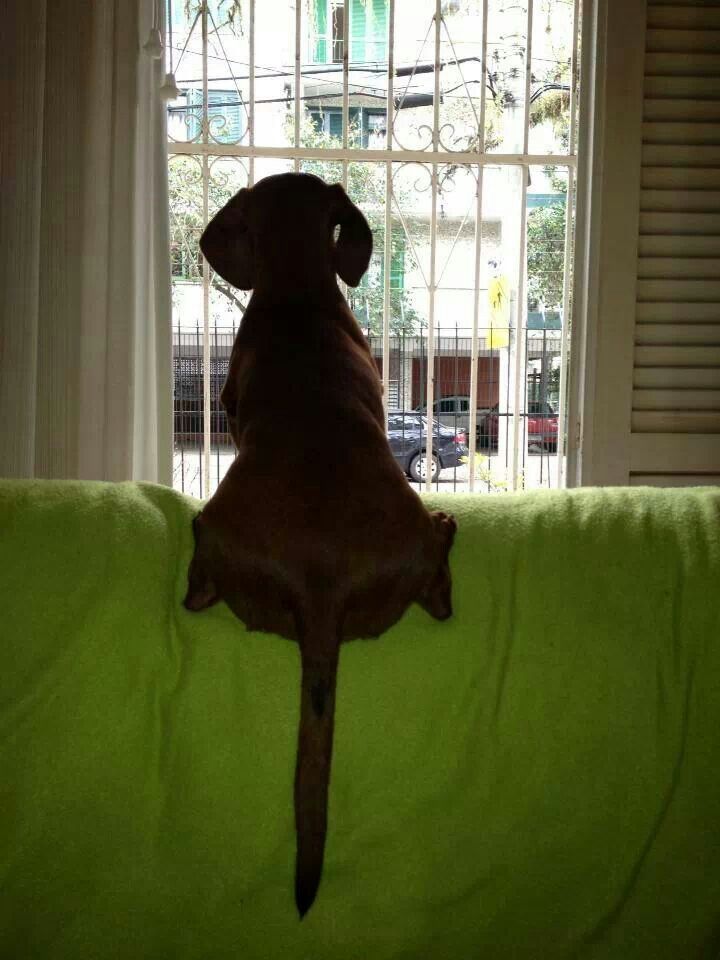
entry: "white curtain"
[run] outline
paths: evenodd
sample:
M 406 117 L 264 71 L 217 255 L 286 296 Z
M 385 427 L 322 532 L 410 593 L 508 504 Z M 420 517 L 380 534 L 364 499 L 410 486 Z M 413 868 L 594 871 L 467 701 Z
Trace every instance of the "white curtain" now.
M 0 66 L 0 428 L 0 476 L 117 480 L 138 479 L 170 484 L 172 477 L 172 370 L 164 104 L 159 97 L 163 64 L 142 50 L 157 11 L 152 0 L 9 0 L 3 11 L 3 54 Z

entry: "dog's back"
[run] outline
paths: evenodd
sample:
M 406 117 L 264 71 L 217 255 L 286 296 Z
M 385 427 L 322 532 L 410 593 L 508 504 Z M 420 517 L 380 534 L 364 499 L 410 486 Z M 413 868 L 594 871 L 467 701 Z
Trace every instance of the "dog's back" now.
M 456 528 L 453 519 L 441 513 L 429 513 L 396 464 L 387 441 L 379 375 L 369 348 L 336 283 L 335 270 L 349 283 L 357 283 L 369 262 L 372 242 L 367 222 L 341 191 L 305 175 L 276 177 L 278 192 L 266 185 L 258 195 L 267 198 L 261 216 L 248 197 L 233 200 L 208 228 L 207 256 L 227 280 L 256 288 L 238 331 L 222 399 L 239 453 L 219 487 L 194 523 L 196 547 L 190 570 L 186 607 L 197 611 L 222 598 L 249 629 L 275 632 L 300 643 L 302 690 L 295 791 L 297 837 L 296 900 L 301 917 L 313 902 L 320 881 L 325 839 L 337 666 L 341 641 L 379 635 L 393 625 L 413 601 L 441 620 L 451 615 L 448 555 Z M 309 246 L 287 272 L 278 272 L 282 257 L 267 226 L 278 214 L 277 197 L 286 198 L 293 185 L 308 195 L 293 197 L 296 230 L 306 217 L 321 221 L 306 227 Z M 247 264 L 236 265 L 238 251 L 252 262 L 253 278 Z M 337 221 L 342 225 L 339 240 L 333 242 L 332 230 Z
M 325 582 L 342 609 L 342 639 L 376 636 L 388 629 L 416 598 L 439 560 L 438 541 L 432 518 L 406 480 L 387 444 L 378 371 L 358 327 L 343 299 L 330 306 L 302 307 L 291 317 L 270 305 L 252 303 L 245 316 L 233 350 L 232 373 L 222 395 L 233 424 L 239 454 L 196 524 L 199 546 L 204 537 L 215 545 L 214 578 L 222 599 L 249 625 L 262 630 L 269 599 L 276 593 L 282 609 L 273 615 L 273 625 L 280 619 L 287 625 L 279 632 L 298 640 L 292 610 L 308 593 L 313 582 Z M 263 610 L 252 599 L 261 576 L 269 581 L 262 593 Z

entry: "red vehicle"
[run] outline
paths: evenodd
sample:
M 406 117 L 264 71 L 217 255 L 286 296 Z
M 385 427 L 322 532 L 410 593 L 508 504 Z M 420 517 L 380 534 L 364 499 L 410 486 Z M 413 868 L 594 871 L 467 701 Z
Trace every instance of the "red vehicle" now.
M 527 413 L 521 413 L 521 418 L 525 420 L 525 428 L 528 445 L 537 445 L 550 452 L 557 451 L 558 415 L 548 402 L 534 401 L 528 404 Z M 477 420 L 477 438 L 481 446 L 497 447 L 501 418 L 503 422 L 503 429 L 512 430 L 512 415 L 505 413 L 501 414 L 497 404 Z

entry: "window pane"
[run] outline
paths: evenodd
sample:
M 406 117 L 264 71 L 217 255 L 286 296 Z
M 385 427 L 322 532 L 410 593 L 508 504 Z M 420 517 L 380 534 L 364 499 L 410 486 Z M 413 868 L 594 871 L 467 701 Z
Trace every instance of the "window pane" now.
M 573 43 L 573 20 L 567 0 L 544 0 L 534 6 L 533 17 L 529 146 L 532 152 L 548 154 L 566 153 L 569 146 L 570 104 L 570 80 Z
M 359 286 L 344 291 L 384 380 L 386 407 L 407 414 L 391 419 L 404 441 L 420 444 L 427 424 L 417 413 L 433 401 L 432 432 L 451 441 L 468 435 L 473 418 L 477 458 L 457 457 L 439 476 L 440 489 L 469 489 L 471 466 L 476 490 L 497 492 L 517 486 L 556 485 L 565 353 L 560 347 L 569 321 L 568 273 L 571 269 L 572 178 L 576 158 L 568 153 L 573 62 L 574 5 L 566 0 L 534 0 L 529 101 L 526 89 L 528 46 L 527 0 L 509 6 L 502 0 L 443 0 L 439 23 L 434 0 L 303 0 L 299 6 L 284 0 L 255 0 L 252 32 L 250 0 L 171 0 L 166 52 L 181 93 L 168 107 L 170 214 L 178 484 L 189 492 L 210 494 L 234 455 L 219 398 L 233 340 L 250 294 L 226 285 L 205 263 L 197 244 L 206 220 L 240 188 L 275 173 L 301 170 L 344 185 L 371 225 L 375 251 Z M 393 129 L 388 153 L 388 56 L 393 8 Z M 348 72 L 343 74 L 342 45 L 345 29 L 349 38 Z M 381 151 L 372 161 L 362 160 L 366 150 Z M 348 115 L 343 118 L 344 80 Z M 208 424 L 211 446 L 203 449 Z

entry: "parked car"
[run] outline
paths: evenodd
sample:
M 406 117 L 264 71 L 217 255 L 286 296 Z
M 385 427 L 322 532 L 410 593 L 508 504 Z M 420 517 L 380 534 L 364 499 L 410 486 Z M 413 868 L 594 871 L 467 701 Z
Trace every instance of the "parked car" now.
M 438 420 L 433 420 L 433 441 L 432 456 L 429 464 L 426 455 L 426 441 L 427 419 L 416 411 L 390 411 L 388 415 L 388 434 L 389 444 L 394 457 L 403 470 L 412 480 L 419 482 L 425 479 L 429 466 L 432 480 L 436 479 L 441 469 L 460 465 L 461 458 L 467 456 L 466 436 L 464 432 L 454 430 L 442 425 Z
M 440 423 L 447 427 L 462 430 L 467 434 L 469 428 L 470 412 L 470 398 L 466 395 L 457 395 L 435 399 L 433 403 L 433 414 Z M 427 405 L 422 405 L 415 408 L 415 412 L 425 415 L 427 411 Z M 478 420 L 485 411 L 478 408 L 477 413 Z
M 546 401 L 533 401 L 528 403 L 527 413 L 521 415 L 526 421 L 526 428 L 528 445 L 535 444 L 550 452 L 555 452 L 557 448 L 558 424 L 558 415 L 552 406 Z M 513 415 L 506 413 L 500 413 L 497 403 L 491 410 L 478 419 L 477 434 L 480 445 L 497 447 L 501 419 L 511 421 Z M 511 423 L 508 423 L 508 430 L 512 429 Z

